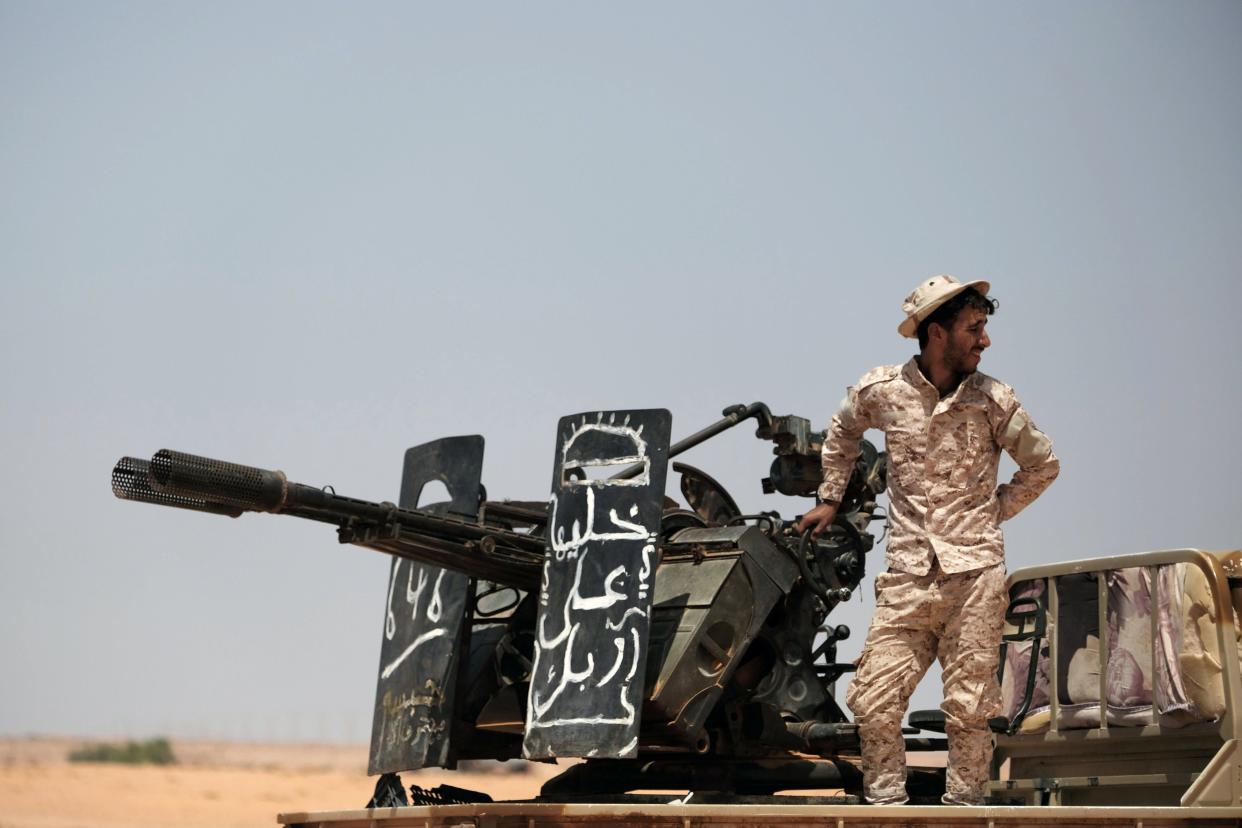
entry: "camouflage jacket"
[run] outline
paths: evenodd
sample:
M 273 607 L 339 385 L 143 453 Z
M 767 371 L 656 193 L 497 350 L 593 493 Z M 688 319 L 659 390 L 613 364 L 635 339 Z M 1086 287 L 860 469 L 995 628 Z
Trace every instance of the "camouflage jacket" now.
M 890 569 L 926 575 L 934 557 L 946 573 L 963 572 L 1003 562 L 1004 550 L 1000 523 L 1014 516 L 1048 487 L 1058 474 L 1060 463 L 1052 451 L 1051 441 L 1035 426 L 1009 386 L 979 372 L 966 377 L 953 393 L 942 399 L 912 359 L 903 366 L 884 366 L 868 372 L 848 392 L 830 425 L 822 451 L 823 481 L 817 492 L 822 500 L 840 501 L 858 454 L 858 442 L 868 427 L 884 431 L 888 455 L 889 531 L 886 560 Z M 1000 450 L 1005 449 L 1020 467 L 1010 482 L 996 487 Z

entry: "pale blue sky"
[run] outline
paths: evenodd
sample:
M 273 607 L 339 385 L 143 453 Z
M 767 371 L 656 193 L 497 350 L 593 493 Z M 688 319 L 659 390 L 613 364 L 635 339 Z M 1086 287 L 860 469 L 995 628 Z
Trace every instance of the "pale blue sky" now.
M 733 3 L 621 4 L 0 3 L 0 368 L 0 443 L 9 471 L 0 482 L 0 731 L 365 739 L 374 690 L 387 562 L 375 553 L 337 545 L 331 529 L 265 516 L 224 519 L 116 502 L 107 484 L 114 459 L 168 447 L 286 470 L 293 479 L 376 500 L 396 497 L 404 448 L 448 433 L 486 435 L 485 482 L 493 496 L 546 497 L 557 417 L 589 408 L 667 406 L 676 439 L 712 421 L 727 404 L 760 400 L 824 425 L 847 385 L 872 365 L 905 360 L 913 349 L 895 333 L 901 299 L 921 278 L 940 272 L 991 280 L 1001 305 L 981 369 L 1011 383 L 1063 458 L 1063 475 L 1046 496 L 1006 528 L 1010 565 L 1182 546 L 1242 546 L 1238 311 L 1242 304 L 1242 5 L 1235 3 Z M 770 451 L 742 429 L 686 455 L 727 484 L 744 508 L 801 512 L 806 504 L 761 497 Z M 832 618 L 855 629 L 842 655 L 855 656 L 871 610 L 869 577 L 863 596 Z M 935 706 L 939 684 L 930 676 L 915 705 Z

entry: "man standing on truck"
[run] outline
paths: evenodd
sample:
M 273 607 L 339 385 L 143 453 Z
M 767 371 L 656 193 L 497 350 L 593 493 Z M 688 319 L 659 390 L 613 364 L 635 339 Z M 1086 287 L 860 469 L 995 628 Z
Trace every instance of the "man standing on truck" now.
M 948 757 L 945 804 L 983 804 L 993 747 L 987 720 L 1000 714 L 1000 691 L 997 680 L 998 652 L 1007 600 L 1002 524 L 1037 498 L 1056 477 L 1060 466 L 1047 437 L 1037 429 L 1009 386 L 976 371 L 983 352 L 991 344 L 985 326 L 997 307 L 986 281 L 961 282 L 943 274 L 924 281 L 905 299 L 899 334 L 919 340 L 920 353 L 903 365 L 876 367 L 849 389 L 824 438 L 818 504 L 801 519 L 798 529 L 820 535 L 833 521 L 857 457 L 860 438 L 869 427 L 884 431 L 888 456 L 889 530 L 886 570 L 875 578 L 876 610 L 846 699 L 860 732 L 865 798 L 875 805 L 907 802 L 905 748 L 901 727 L 910 696 L 935 657 L 942 662 Z M 1000 450 L 1005 449 L 1020 467 L 1008 484 L 996 486 Z

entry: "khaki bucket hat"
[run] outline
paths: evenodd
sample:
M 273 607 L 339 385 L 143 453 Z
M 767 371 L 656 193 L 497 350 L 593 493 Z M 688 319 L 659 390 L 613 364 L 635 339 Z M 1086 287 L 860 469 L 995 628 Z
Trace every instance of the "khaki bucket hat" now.
M 985 296 L 990 292 L 990 282 L 979 280 L 963 283 L 949 275 L 937 275 L 920 283 L 903 301 L 902 310 L 908 317 L 898 326 L 898 332 L 904 337 L 915 338 L 920 324 L 938 308 L 946 302 L 966 289 L 973 287 Z

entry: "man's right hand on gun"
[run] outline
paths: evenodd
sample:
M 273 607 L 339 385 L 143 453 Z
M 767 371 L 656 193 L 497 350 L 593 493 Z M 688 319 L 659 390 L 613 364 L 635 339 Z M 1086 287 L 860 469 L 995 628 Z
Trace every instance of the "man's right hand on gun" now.
M 840 503 L 830 502 L 821 502 L 801 517 L 797 524 L 796 528 L 799 534 L 810 528 L 813 537 L 818 537 L 832 524 Z

